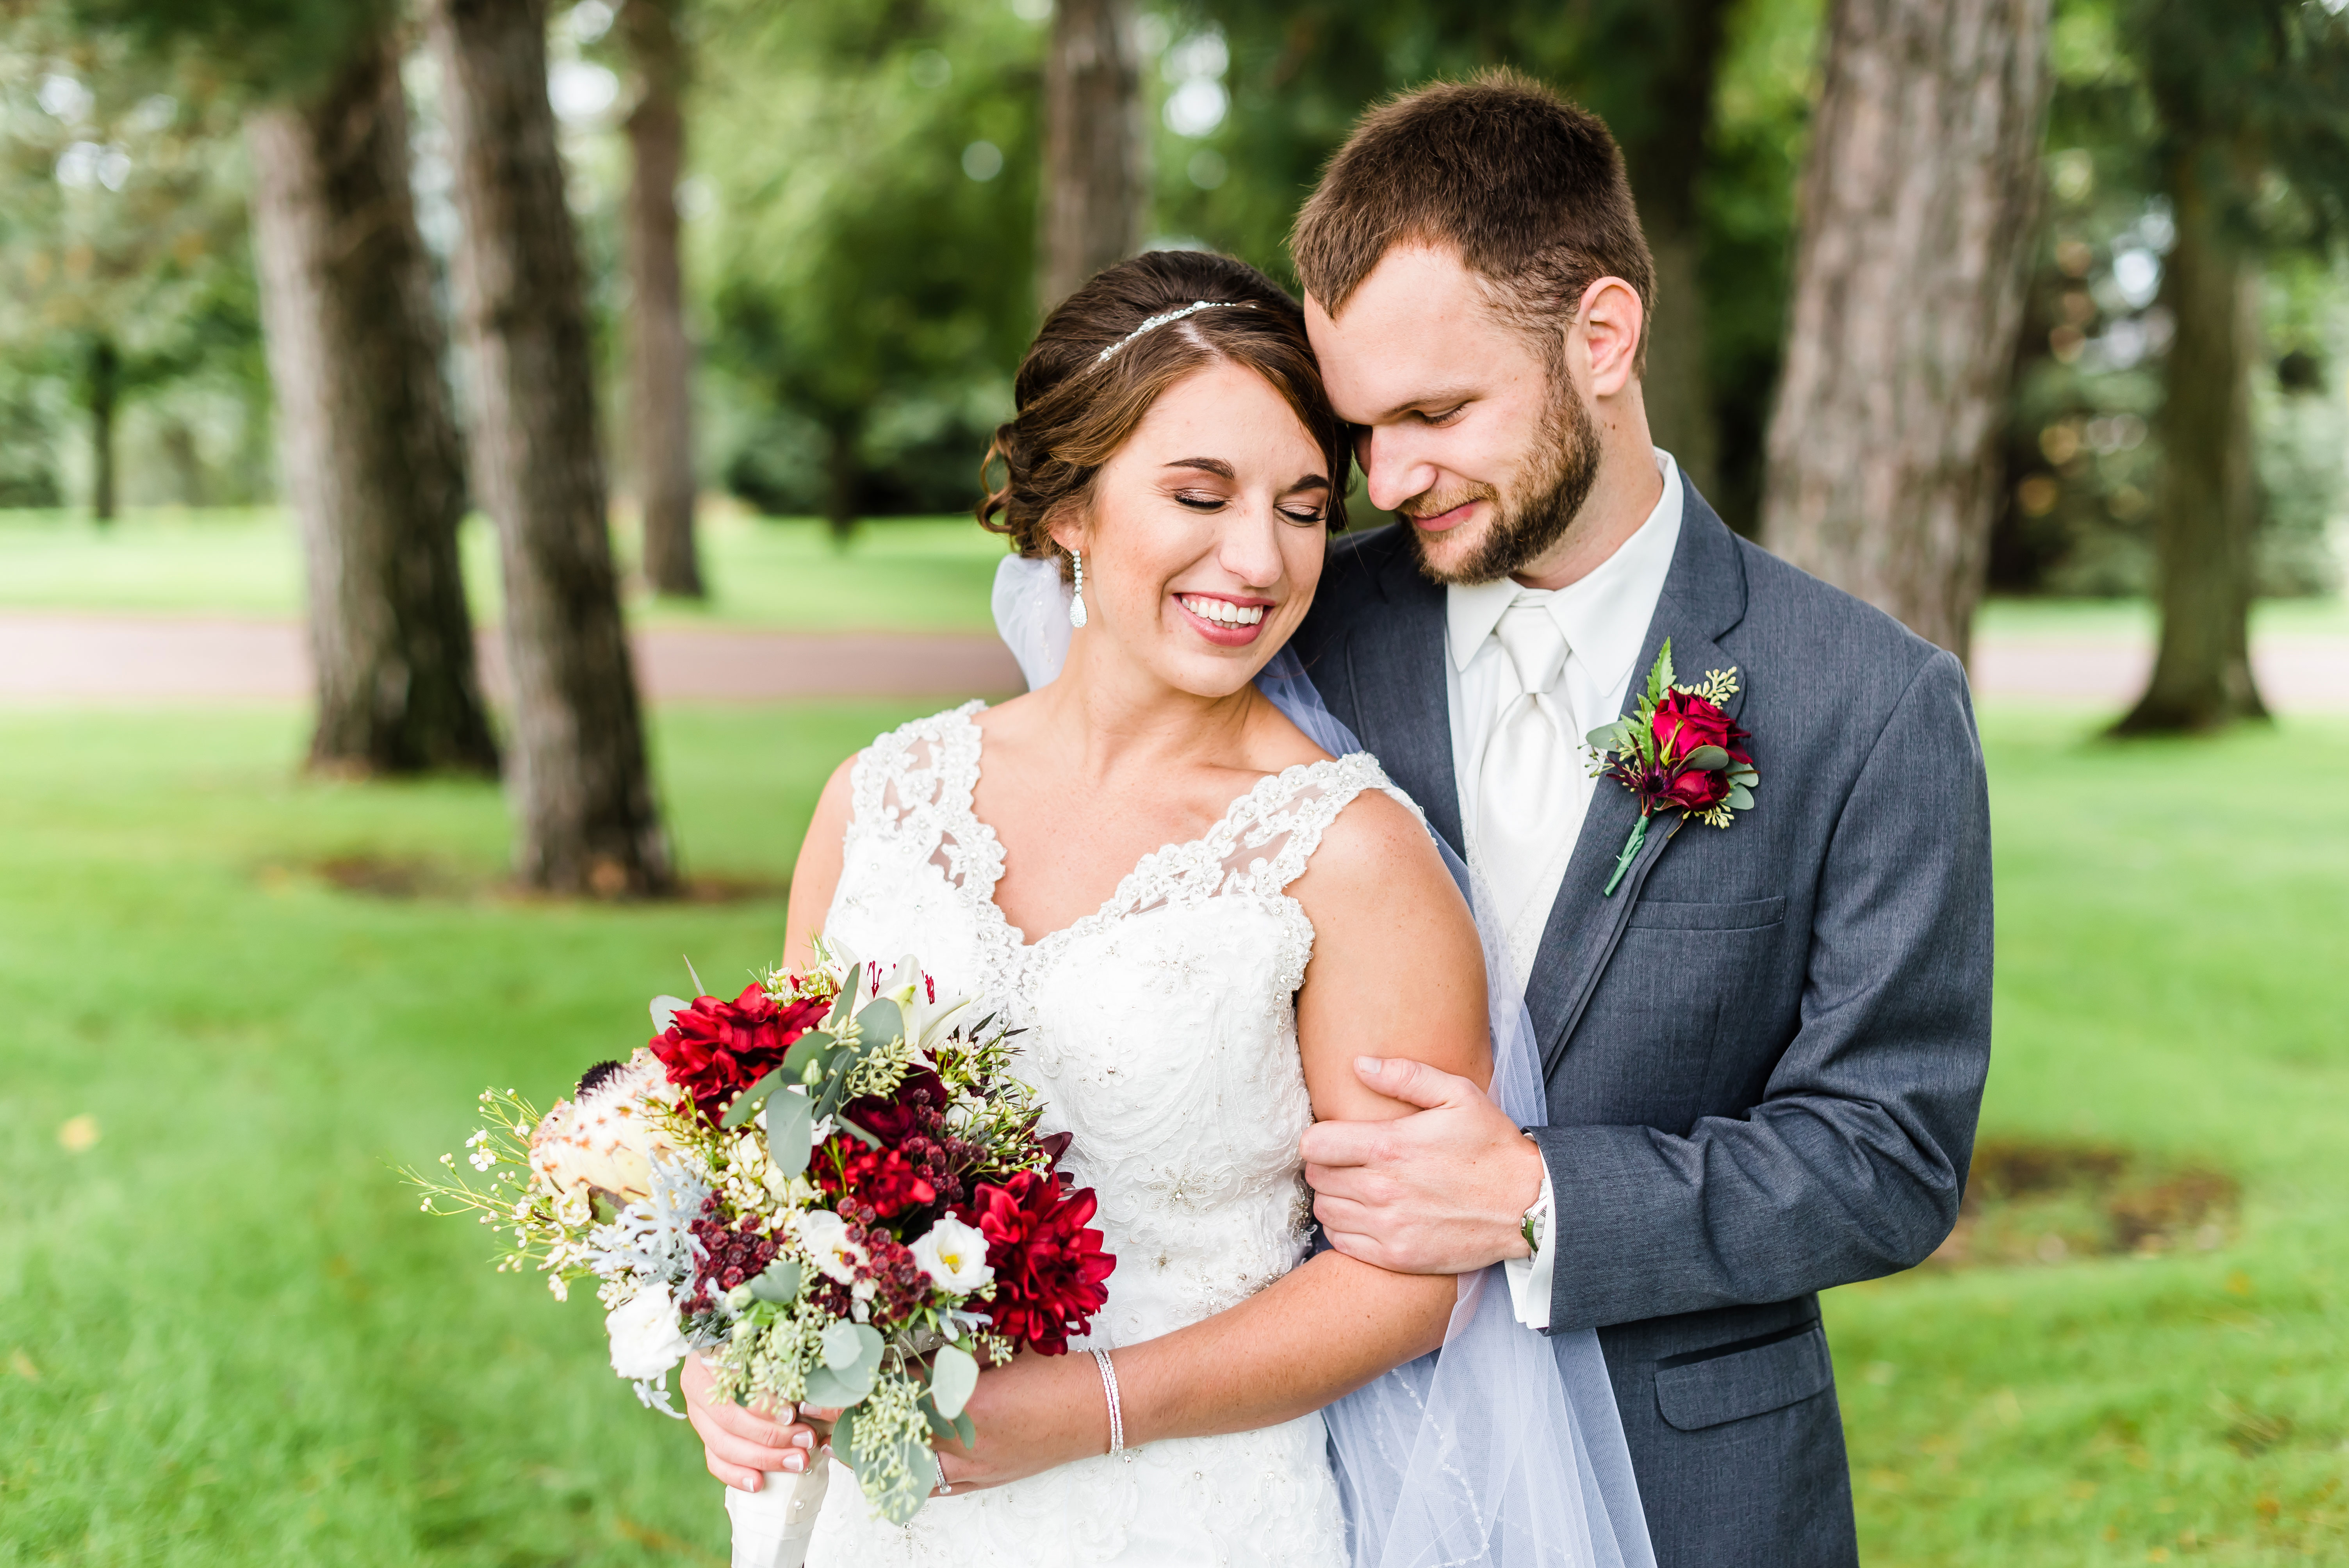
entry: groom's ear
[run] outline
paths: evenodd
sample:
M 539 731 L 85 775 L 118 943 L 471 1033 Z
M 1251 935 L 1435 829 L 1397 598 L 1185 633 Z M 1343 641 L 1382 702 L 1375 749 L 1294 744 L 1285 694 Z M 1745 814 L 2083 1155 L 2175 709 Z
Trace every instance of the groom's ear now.
M 1583 292 L 1571 324 L 1567 328 L 1569 360 L 1580 359 L 1588 396 L 1597 399 L 1615 396 L 1637 380 L 1644 327 L 1644 308 L 1638 293 L 1625 279 L 1605 274 L 1592 282 Z

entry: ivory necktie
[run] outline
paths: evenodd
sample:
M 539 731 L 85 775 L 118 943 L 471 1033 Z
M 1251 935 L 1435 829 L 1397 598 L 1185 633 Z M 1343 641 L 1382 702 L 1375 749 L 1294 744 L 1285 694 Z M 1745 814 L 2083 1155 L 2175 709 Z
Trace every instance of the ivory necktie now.
M 1479 770 L 1476 839 L 1480 872 L 1491 890 L 1513 947 L 1531 948 L 1548 911 L 1530 907 L 1540 892 L 1556 886 L 1556 872 L 1571 851 L 1569 836 L 1585 784 L 1574 753 L 1575 718 L 1558 682 L 1568 653 L 1566 640 L 1541 598 L 1522 593 L 1502 615 L 1495 632 L 1516 678 L 1518 692 L 1505 707 L 1485 749 Z M 1530 932 L 1532 942 L 1516 940 Z

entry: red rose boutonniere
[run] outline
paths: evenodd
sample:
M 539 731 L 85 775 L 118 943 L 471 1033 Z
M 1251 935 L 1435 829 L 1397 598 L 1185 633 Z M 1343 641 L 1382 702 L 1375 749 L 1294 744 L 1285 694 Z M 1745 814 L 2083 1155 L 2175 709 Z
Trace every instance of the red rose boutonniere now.
M 1602 894 L 1610 897 L 1643 844 L 1651 820 L 1672 810 L 1718 828 L 1729 827 L 1734 811 L 1751 808 L 1759 773 L 1740 743 L 1751 738 L 1731 721 L 1722 707 L 1738 689 L 1735 670 L 1709 672 L 1703 683 L 1692 686 L 1675 686 L 1670 639 L 1666 639 L 1633 714 L 1590 733 L 1586 738 L 1596 755 L 1593 776 L 1611 778 L 1633 792 L 1642 810 Z

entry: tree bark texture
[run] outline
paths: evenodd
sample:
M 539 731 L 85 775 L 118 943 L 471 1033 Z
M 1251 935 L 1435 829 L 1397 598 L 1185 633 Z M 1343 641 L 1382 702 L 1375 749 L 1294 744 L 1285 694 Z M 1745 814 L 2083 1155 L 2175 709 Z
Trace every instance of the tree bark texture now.
M 505 637 L 514 692 L 510 784 L 517 830 L 516 872 L 525 886 L 606 896 L 665 892 L 674 878 L 647 767 L 640 709 L 610 546 L 605 476 L 597 444 L 593 363 L 582 273 L 547 88 L 544 0 L 430 0 L 426 11 L 449 115 L 461 233 L 454 266 L 471 374 L 476 485 L 499 527 L 505 592 Z
M 323 770 L 398 774 L 439 769 L 495 773 L 498 759 L 480 689 L 457 542 L 466 500 L 462 452 L 442 373 L 443 337 L 409 188 L 408 118 L 396 46 L 386 37 L 367 45 L 308 102 L 258 110 L 246 125 L 254 180 L 253 210 L 265 336 L 285 480 L 303 536 L 316 708 L 308 761 Z
M 2207 730 L 2240 718 L 2266 717 L 2251 663 L 2248 626 L 2258 502 L 2253 459 L 2250 373 L 2259 339 L 2256 264 L 2228 228 L 2214 179 L 2228 150 L 2189 147 L 2171 160 L 2168 179 L 2178 238 L 2165 265 L 2161 295 L 2177 325 L 2164 368 L 2163 470 L 2155 519 L 2161 632 L 2156 664 L 2147 692 L 2117 727 L 2122 734 Z
M 696 479 L 690 406 L 691 349 L 686 328 L 676 190 L 683 172 L 685 139 L 682 97 L 686 75 L 686 47 L 678 29 L 678 0 L 626 0 L 618 19 L 638 81 L 637 98 L 626 124 L 634 161 L 626 219 L 626 253 L 632 284 L 629 312 L 631 436 L 636 485 L 642 514 L 644 575 L 657 593 L 698 598 L 705 594 L 695 539 Z
M 1837 0 L 1829 24 L 1824 86 L 1799 197 L 1799 231 L 1785 368 L 1768 433 L 1763 541 L 1785 558 L 1892 614 L 1921 635 L 1964 656 L 1983 581 L 1999 477 L 1997 440 L 2019 325 L 2038 187 L 2037 160 L 2047 91 L 2048 0 Z
M 115 421 L 119 397 L 120 356 L 112 340 L 100 337 L 92 344 L 88 356 L 87 371 L 92 479 L 92 518 L 100 524 L 112 522 L 117 515 L 117 473 Z
M 1682 0 L 1654 6 L 1648 30 L 1659 33 L 1650 61 L 1651 108 L 1622 146 L 1654 265 L 1656 302 L 1648 327 L 1642 394 L 1655 443 L 1669 450 L 1701 491 L 1713 492 L 1718 467 L 1719 440 L 1705 363 L 1706 318 L 1700 271 L 1703 245 L 1700 197 L 1725 0 Z
M 1149 183 L 1148 144 L 1131 0 L 1059 0 L 1054 14 L 1044 81 L 1044 161 L 1039 274 L 1040 304 L 1046 314 L 1099 271 L 1136 253 L 1143 237 Z

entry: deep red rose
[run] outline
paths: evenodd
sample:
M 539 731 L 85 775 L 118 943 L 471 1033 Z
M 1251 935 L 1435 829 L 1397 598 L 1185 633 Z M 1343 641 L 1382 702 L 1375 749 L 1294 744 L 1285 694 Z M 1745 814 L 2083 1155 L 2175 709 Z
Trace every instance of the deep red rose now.
M 909 1208 L 923 1207 L 937 1201 L 937 1188 L 896 1147 L 870 1148 L 852 1133 L 843 1132 L 829 1139 L 812 1163 L 817 1184 L 831 1197 L 852 1196 L 871 1206 L 883 1218 L 891 1218 Z
M 1702 812 L 1727 799 L 1730 788 L 1726 769 L 1710 771 L 1684 769 L 1657 775 L 1659 787 L 1655 793 L 1656 809 Z
M 650 1050 L 663 1065 L 670 1083 L 689 1091 L 701 1116 L 715 1123 L 739 1092 L 780 1064 L 792 1044 L 823 1018 L 832 1004 L 817 997 L 779 1006 L 755 983 L 731 1002 L 703 995 L 675 1016 L 669 1028 L 650 1041 Z
M 988 1311 L 993 1326 L 1017 1347 L 1030 1346 L 1047 1356 L 1066 1353 L 1068 1333 L 1081 1332 L 1087 1320 L 1106 1303 L 1104 1282 L 1115 1266 L 1114 1258 L 1102 1252 L 1102 1233 L 1087 1226 L 1097 1207 L 1090 1188 L 1062 1192 L 1056 1173 L 1027 1171 L 1015 1174 L 1003 1186 L 982 1182 L 958 1217 L 980 1229 L 988 1240 L 988 1263 L 994 1270 L 996 1293 Z
M 1658 706 L 1651 721 L 1651 730 L 1659 748 L 1659 759 L 1679 760 L 1703 746 L 1733 747 L 1734 740 L 1747 738 L 1713 702 L 1701 696 L 1673 690 Z

